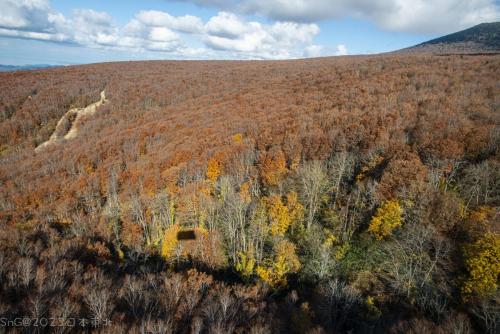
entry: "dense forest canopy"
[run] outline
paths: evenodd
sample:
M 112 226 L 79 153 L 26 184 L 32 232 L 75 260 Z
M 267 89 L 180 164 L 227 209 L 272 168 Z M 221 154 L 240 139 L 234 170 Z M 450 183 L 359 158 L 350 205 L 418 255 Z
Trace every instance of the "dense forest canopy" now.
M 84 330 L 149 333 L 305 333 L 485 333 L 494 333 L 500 329 L 500 232 L 498 215 L 500 202 L 500 85 L 500 57 L 496 55 L 455 56 L 387 55 L 284 61 L 162 61 L 107 63 L 0 74 L 0 319 L 53 317 L 67 326 L 36 326 L 15 328 L 29 332 L 75 332 Z M 97 102 L 104 101 L 90 114 L 69 113 Z M 67 319 L 94 320 L 69 326 Z M 37 149 L 52 136 L 58 140 Z M 72 129 L 74 137 L 63 138 Z

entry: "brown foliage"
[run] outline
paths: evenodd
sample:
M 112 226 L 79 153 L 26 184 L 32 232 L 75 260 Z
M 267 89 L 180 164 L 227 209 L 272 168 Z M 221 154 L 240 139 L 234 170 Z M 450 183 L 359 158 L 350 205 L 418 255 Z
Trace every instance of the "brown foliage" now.
M 382 178 L 379 190 L 385 198 L 400 186 L 409 187 L 410 180 L 420 177 L 428 163 L 466 157 L 472 160 L 479 155 L 490 154 L 495 146 L 494 128 L 499 119 L 490 107 L 498 102 L 498 94 L 493 94 L 498 76 L 498 56 L 457 57 L 376 56 L 370 57 L 263 63 L 215 62 L 182 63 L 162 62 L 110 63 L 25 72 L 1 73 L 0 166 L 2 221 L 15 221 L 27 213 L 45 221 L 39 214 L 63 205 L 69 213 L 79 210 L 74 196 L 92 191 L 95 198 L 89 198 L 85 210 L 95 210 L 96 201 L 107 190 L 99 184 L 111 168 L 117 168 L 121 192 L 132 191 L 150 193 L 167 188 L 172 194 L 177 191 L 179 177 L 191 179 L 200 174 L 213 152 L 232 152 L 252 142 L 258 150 L 262 180 L 268 185 L 276 185 L 289 169 L 296 168 L 298 159 L 326 159 L 332 149 L 365 152 L 376 147 L 385 147 L 387 152 L 404 150 L 390 160 L 387 175 Z M 35 144 L 47 139 L 58 120 L 72 106 L 83 106 L 95 100 L 103 88 L 110 102 L 83 123 L 77 138 L 59 143 L 35 155 L 32 150 Z M 235 143 L 233 134 L 240 134 L 244 141 Z
M 455 56 L 395 56 L 387 55 L 273 62 L 132 62 L 89 65 L 0 74 L 0 315 L 39 315 L 44 310 L 57 317 L 112 318 L 113 327 L 95 329 L 113 332 L 289 332 L 293 330 L 330 331 L 363 330 L 363 323 L 382 332 L 469 331 L 469 318 L 452 314 L 438 325 L 419 315 L 405 320 L 406 307 L 417 313 L 413 300 L 403 299 L 390 287 L 379 257 L 381 243 L 365 245 L 364 233 L 378 202 L 398 198 L 405 207 L 403 229 L 420 224 L 434 224 L 438 237 L 458 248 L 454 239 L 498 229 L 498 200 L 499 106 L 498 82 L 500 63 L 499 55 Z M 302 283 L 302 270 L 313 264 L 330 275 L 346 266 L 358 279 L 353 286 L 334 280 L 317 291 L 319 304 L 309 303 L 310 291 L 269 295 L 256 284 L 242 285 L 232 268 L 225 267 L 237 251 L 255 252 L 256 262 L 262 262 L 280 241 L 289 242 L 297 256 L 292 273 L 284 256 L 274 255 L 277 265 L 260 263 L 262 277 L 286 279 L 291 289 Z M 434 259 L 437 274 L 415 288 L 433 301 L 441 301 L 434 288 L 452 296 L 453 282 L 461 268 L 457 249 L 445 260 L 438 259 L 436 246 L 421 245 L 430 248 L 417 255 Z M 96 100 L 104 88 L 109 102 L 81 122 L 77 138 L 61 141 L 35 154 L 34 147 L 48 139 L 60 119 L 70 107 L 82 107 Z M 181 240 L 175 257 L 166 261 L 158 254 L 158 239 L 172 223 L 184 230 L 193 229 L 196 240 Z M 275 193 L 279 203 L 276 218 L 279 233 L 266 236 L 260 223 L 266 222 L 268 212 L 259 208 L 258 201 Z M 302 168 L 312 161 L 320 162 L 317 191 L 310 191 L 306 185 L 314 186 Z M 328 233 L 342 241 L 345 252 L 338 259 L 323 239 Z M 377 325 L 362 316 L 389 312 Z M 398 231 L 390 241 L 405 243 Z M 359 288 L 368 302 L 363 302 L 352 286 Z M 426 286 L 441 280 L 446 288 Z M 357 272 L 370 272 L 369 283 Z M 307 194 L 315 194 L 314 199 L 304 203 Z M 306 213 L 309 232 L 302 227 Z M 482 205 L 495 210 L 481 211 Z M 225 244 L 232 239 L 230 252 Z

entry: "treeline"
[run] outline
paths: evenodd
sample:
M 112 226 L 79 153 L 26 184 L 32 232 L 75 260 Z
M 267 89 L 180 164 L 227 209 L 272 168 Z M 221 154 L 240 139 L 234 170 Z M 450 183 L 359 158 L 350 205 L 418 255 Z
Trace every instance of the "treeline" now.
M 2 136 L 3 150 L 0 157 L 0 216 L 2 227 L 0 287 L 0 315 L 6 319 L 31 318 L 84 319 L 89 326 L 29 326 L 16 329 L 32 332 L 100 330 L 112 332 L 185 333 L 267 332 L 496 333 L 499 325 L 500 242 L 498 216 L 500 189 L 498 97 L 498 56 L 458 57 L 380 56 L 364 58 L 274 62 L 166 62 L 106 64 L 6 75 L 14 90 L 1 97 L 6 116 L 0 125 L 19 135 Z M 21 131 L 24 114 L 46 100 L 37 100 L 38 94 L 52 95 L 58 106 L 91 102 L 103 87 L 109 101 L 79 129 L 78 138 L 57 143 L 38 154 L 33 151 L 39 139 L 45 141 L 64 111 L 52 106 L 47 126 L 34 122 Z M 76 87 L 88 81 L 79 100 L 75 100 Z M 39 87 L 36 94 L 30 93 L 30 79 Z M 59 74 L 69 81 L 54 81 Z M 32 113 L 42 116 L 43 108 Z

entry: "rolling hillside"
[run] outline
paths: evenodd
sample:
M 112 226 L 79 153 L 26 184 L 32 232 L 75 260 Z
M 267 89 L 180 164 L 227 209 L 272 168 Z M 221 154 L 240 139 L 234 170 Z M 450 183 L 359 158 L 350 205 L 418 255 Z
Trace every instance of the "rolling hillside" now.
M 0 73 L 0 320 L 54 318 L 58 327 L 27 325 L 18 332 L 35 333 L 264 333 L 498 333 L 499 315 L 500 228 L 498 217 L 500 210 L 500 56 L 493 54 L 464 57 L 457 55 L 435 56 L 418 54 L 338 57 L 282 61 L 151 61 L 106 63 Z

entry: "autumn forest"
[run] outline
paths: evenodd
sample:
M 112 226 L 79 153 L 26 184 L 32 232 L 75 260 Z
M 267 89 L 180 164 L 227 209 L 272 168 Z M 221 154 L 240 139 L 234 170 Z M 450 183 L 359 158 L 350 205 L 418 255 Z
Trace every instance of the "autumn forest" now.
M 108 63 L 0 73 L 0 318 L 3 323 L 19 318 L 48 319 L 48 323 L 31 321 L 27 326 L 7 326 L 7 332 L 20 333 L 359 333 L 497 333 L 500 329 L 500 127 L 500 59 L 499 55 L 377 55 L 278 61 L 160 61 Z

